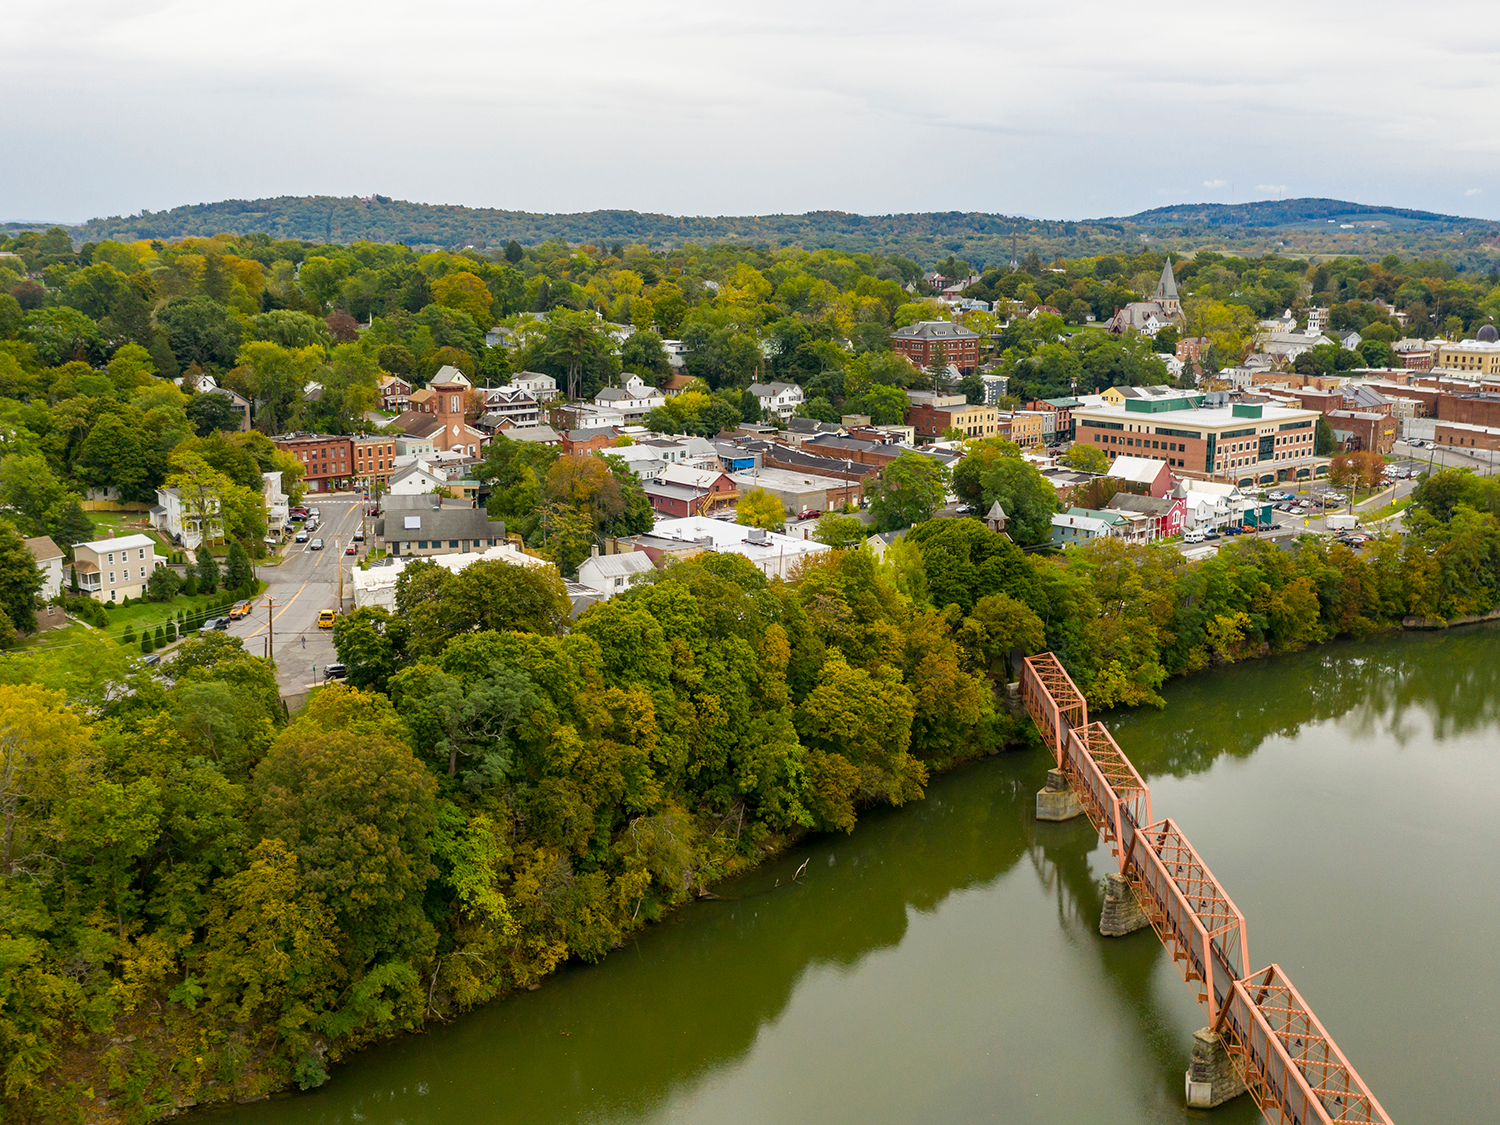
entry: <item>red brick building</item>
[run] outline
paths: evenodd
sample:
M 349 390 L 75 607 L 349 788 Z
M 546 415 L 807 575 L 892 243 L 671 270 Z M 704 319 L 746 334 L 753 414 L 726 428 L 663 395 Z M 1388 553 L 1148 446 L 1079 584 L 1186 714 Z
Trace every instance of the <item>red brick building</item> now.
M 917 366 L 926 368 L 937 358 L 941 350 L 947 364 L 955 365 L 963 375 L 972 374 L 978 365 L 980 335 L 968 329 L 949 321 L 923 321 L 900 329 L 891 335 L 892 348 Z
M 360 435 L 352 439 L 354 470 L 356 476 L 367 484 L 376 480 L 388 485 L 393 469 L 396 452 L 395 437 Z
M 350 437 L 309 433 L 305 434 L 289 434 L 273 439 L 275 446 L 300 460 L 304 466 L 303 481 L 310 492 L 331 491 L 348 484 L 355 472 L 354 468 L 353 443 Z

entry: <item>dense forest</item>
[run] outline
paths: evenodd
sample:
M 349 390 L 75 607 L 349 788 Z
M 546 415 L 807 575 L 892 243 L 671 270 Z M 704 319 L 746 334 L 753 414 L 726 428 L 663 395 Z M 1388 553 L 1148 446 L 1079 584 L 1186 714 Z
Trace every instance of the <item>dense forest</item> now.
M 326 687 L 294 718 L 281 708 L 271 666 L 220 633 L 186 642 L 166 666 L 147 670 L 129 650 L 99 636 L 68 653 L 18 652 L 0 661 L 0 866 L 0 1051 L 7 1121 L 150 1121 L 181 1106 L 323 1083 L 336 1060 L 367 1043 L 541 981 L 567 959 L 597 960 L 664 911 L 810 831 L 850 831 L 864 806 L 918 800 L 931 773 L 1032 735 L 997 691 L 1013 651 L 1057 650 L 1096 708 L 1154 702 L 1167 676 L 1393 626 L 1409 613 L 1450 619 L 1500 603 L 1500 498 L 1491 482 L 1448 470 L 1421 485 L 1409 536 L 1379 539 L 1363 553 L 1308 537 L 1286 550 L 1256 540 L 1228 545 L 1213 559 L 1189 564 L 1174 547 L 1099 543 L 1052 558 L 1028 555 L 972 518 L 919 523 L 878 562 L 866 549 L 830 552 L 789 582 L 770 580 L 732 554 L 681 561 L 569 623 L 567 596 L 554 573 L 483 562 L 455 576 L 429 562 L 402 572 L 395 613 L 363 608 L 340 620 L 335 641 L 351 685 Z
M 1013 243 L 1021 253 L 1074 257 L 1135 251 L 1143 239 L 1186 252 L 1204 249 L 1255 256 L 1265 254 L 1445 257 L 1467 273 L 1500 264 L 1499 226 L 1491 221 L 1323 199 L 1173 206 L 1122 217 L 1069 222 L 970 212 L 923 213 L 869 216 L 837 212 L 735 217 L 673 216 L 617 210 L 556 214 L 413 203 L 376 195 L 362 198 L 318 196 L 226 201 L 92 220 L 69 230 L 76 242 L 170 240 L 227 233 L 338 244 L 362 241 L 397 242 L 425 249 L 496 248 L 512 240 L 529 246 L 553 239 L 574 244 L 640 243 L 656 248 L 727 242 L 764 247 L 831 248 L 846 253 L 900 254 L 928 266 L 955 253 L 979 265 L 999 266 L 1011 260 Z M 28 228 L 12 222 L 2 229 L 13 233 Z

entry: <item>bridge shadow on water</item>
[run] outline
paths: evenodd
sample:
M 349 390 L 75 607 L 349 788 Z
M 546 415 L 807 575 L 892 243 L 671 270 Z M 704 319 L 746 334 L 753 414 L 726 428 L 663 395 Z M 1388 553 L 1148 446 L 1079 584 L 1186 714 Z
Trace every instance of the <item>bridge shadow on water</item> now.
M 375 1047 L 337 1068 L 331 1082 L 318 1091 L 199 1115 L 199 1119 L 243 1125 L 448 1125 L 455 1122 L 500 1123 L 624 1122 L 654 1117 L 676 1097 L 747 1057 L 763 1034 L 783 1017 L 803 981 L 822 970 L 845 973 L 904 941 L 914 916 L 930 914 L 965 892 L 988 888 L 1025 866 L 1056 907 L 1056 937 L 1085 952 L 1113 1000 L 1118 1036 L 1134 1039 L 1158 1069 L 1160 1104 L 1180 1106 L 1190 1030 L 1169 987 L 1191 994 L 1149 929 L 1119 940 L 1098 936 L 1103 876 L 1113 863 L 1084 818 L 1060 825 L 1035 822 L 1034 799 L 1050 759 L 1039 750 L 981 761 L 933 781 L 926 800 L 898 810 L 870 810 L 853 835 L 811 838 L 774 863 L 718 889 L 724 898 L 683 908 L 595 966 L 569 965 L 533 992 L 496 1002 L 427 1033 Z M 1206 771 L 1220 755 L 1247 756 L 1266 738 L 1334 717 L 1399 733 L 1410 708 L 1421 707 L 1440 730 L 1462 732 L 1497 720 L 1500 662 L 1446 655 L 1491 650 L 1499 634 L 1488 628 L 1341 645 L 1204 674 L 1171 686 L 1167 711 L 1102 716 L 1145 776 Z M 1211 1114 L 1222 1125 L 1259 1119 L 1247 1098 Z M 1076 1056 L 1058 1060 L 1060 1078 L 1091 1063 Z M 1281 700 L 1272 720 L 1266 692 Z

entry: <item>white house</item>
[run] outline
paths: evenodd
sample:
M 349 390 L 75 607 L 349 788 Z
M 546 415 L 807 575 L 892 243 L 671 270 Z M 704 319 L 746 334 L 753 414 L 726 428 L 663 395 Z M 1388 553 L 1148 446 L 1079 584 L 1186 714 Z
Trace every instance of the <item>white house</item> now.
M 595 554 L 578 565 L 578 583 L 598 592 L 602 601 L 606 600 L 632 586 L 642 575 L 652 572 L 655 568 L 649 556 L 645 552 L 635 551 L 627 553 L 606 555 Z
M 140 534 L 73 545 L 74 567 L 81 593 L 102 602 L 116 602 L 128 597 L 137 598 L 145 595 L 147 582 L 155 568 L 166 564 L 166 560 L 155 555 L 156 539 Z
M 62 551 L 50 537 L 44 536 L 24 540 L 43 576 L 43 584 L 38 595 L 45 600 L 50 600 L 60 594 L 62 587 L 63 566 L 64 556 Z
M 628 374 L 622 387 L 605 387 L 594 398 L 595 405 L 601 408 L 619 410 L 627 422 L 640 421 L 653 410 L 665 405 L 666 398 L 663 392 L 647 383 L 635 374 Z
M 454 553 L 390 558 L 372 564 L 366 569 L 355 568 L 352 572 L 354 607 L 376 606 L 395 611 L 395 582 L 404 568 L 416 558 L 442 566 L 456 574 L 477 561 L 498 561 L 529 568 L 554 568 L 551 562 L 525 554 L 515 543 L 503 543 L 479 552 Z
M 797 407 L 803 404 L 805 400 L 802 388 L 796 385 L 778 381 L 767 384 L 752 383 L 747 390 L 758 399 L 763 414 L 776 416 L 784 420 L 791 418 Z
M 510 385 L 531 395 L 539 403 L 544 403 L 556 397 L 558 393 L 556 378 L 545 374 L 527 371 L 514 374 L 511 378 Z
M 427 469 L 422 463 L 414 462 L 392 477 L 387 492 L 396 495 L 424 495 L 447 487 L 447 478 Z
M 201 512 L 197 501 L 184 499 L 177 488 L 157 488 L 157 505 L 150 509 L 151 526 L 167 533 L 189 550 L 196 550 L 206 537 L 217 538 L 223 535 L 222 521 L 219 517 L 219 499 L 211 496 L 203 499 Z
M 285 531 L 289 518 L 289 496 L 283 491 L 282 470 L 263 472 L 263 502 L 266 512 L 268 533 L 280 534 Z

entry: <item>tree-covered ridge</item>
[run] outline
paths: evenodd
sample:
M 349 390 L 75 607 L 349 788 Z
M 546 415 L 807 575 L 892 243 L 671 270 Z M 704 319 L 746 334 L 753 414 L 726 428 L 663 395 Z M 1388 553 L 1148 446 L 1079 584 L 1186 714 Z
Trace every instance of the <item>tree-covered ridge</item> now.
M 870 253 L 897 253 L 929 265 L 954 252 L 978 264 L 996 265 L 1009 260 L 1013 238 L 1024 252 L 1075 257 L 1133 249 L 1144 235 L 1180 249 L 1327 255 L 1400 252 L 1421 256 L 1444 255 L 1468 269 L 1500 262 L 1493 242 L 1500 227 L 1489 221 L 1318 198 L 1236 204 L 1198 204 L 1156 208 L 1126 217 L 1057 221 L 975 212 L 912 213 L 869 216 L 832 211 L 756 216 L 673 216 L 622 210 L 553 214 L 408 202 L 377 195 L 368 197 L 303 196 L 184 205 L 167 211 L 94 219 L 70 230 L 78 241 L 172 240 L 229 233 L 337 244 L 371 241 L 447 249 L 500 247 L 512 239 L 526 246 L 557 239 L 572 244 L 627 242 L 657 247 L 716 242 Z M 1311 228 L 1336 219 L 1333 231 Z M 1344 232 L 1337 222 L 1354 222 L 1356 229 Z M 12 222 L 4 230 L 31 229 Z

